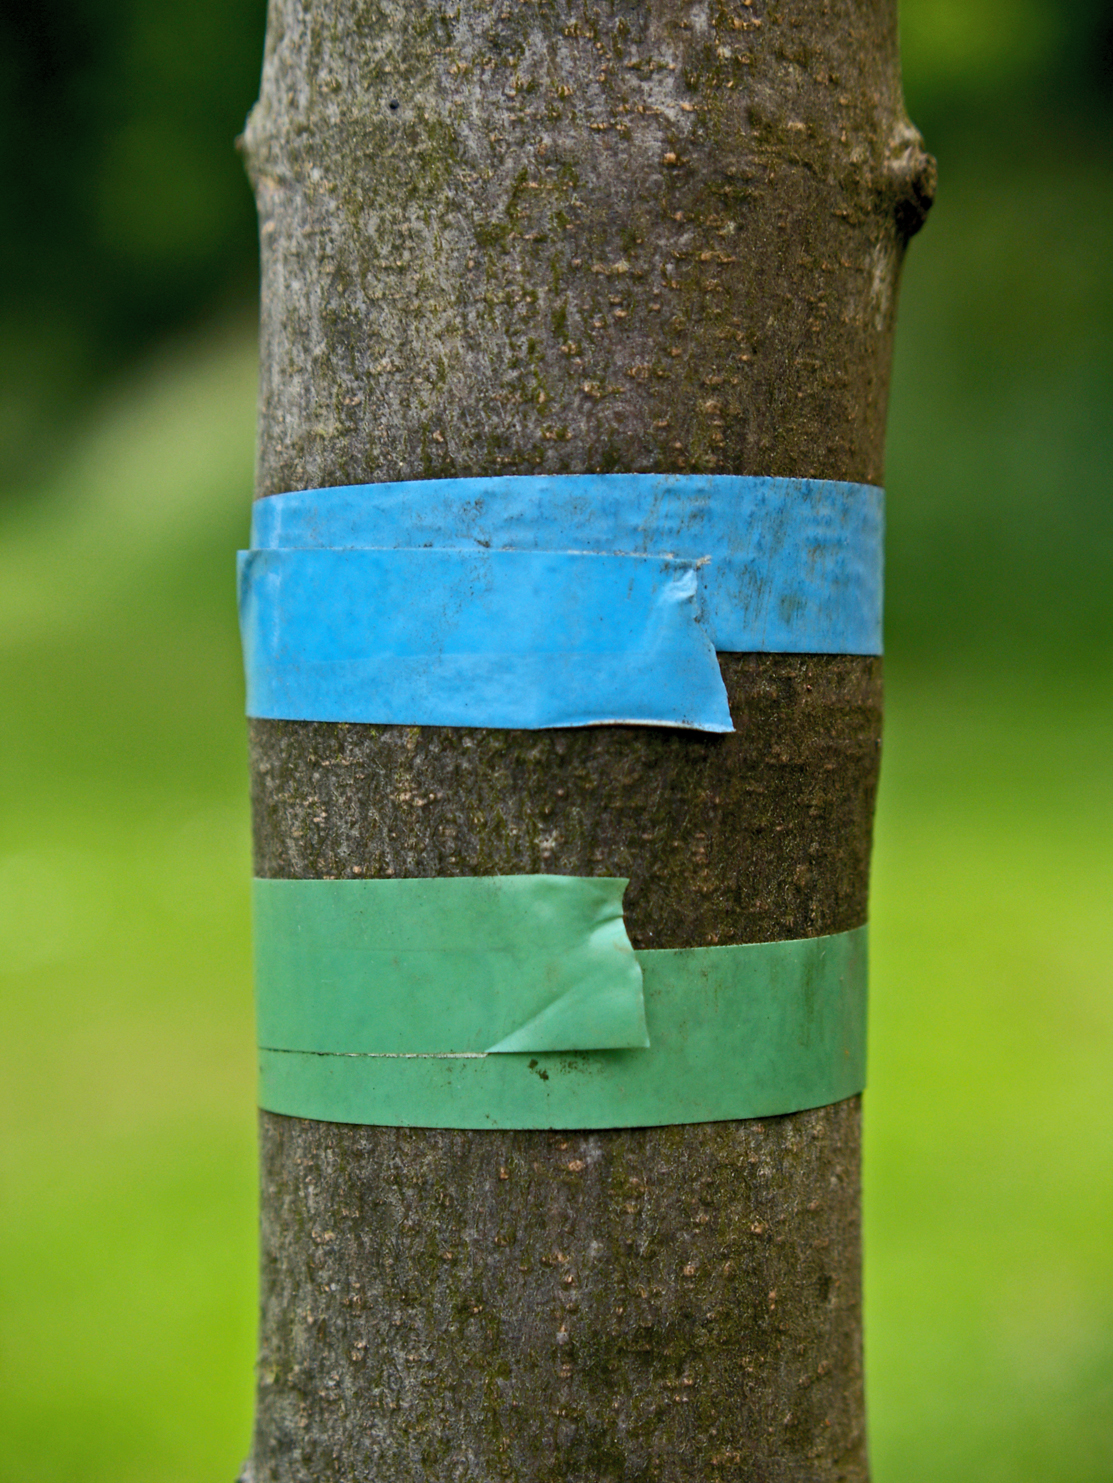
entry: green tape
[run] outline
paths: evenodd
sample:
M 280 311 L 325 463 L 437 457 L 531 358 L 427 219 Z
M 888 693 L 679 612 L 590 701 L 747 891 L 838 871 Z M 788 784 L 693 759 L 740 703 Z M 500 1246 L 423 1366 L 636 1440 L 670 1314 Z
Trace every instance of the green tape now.
M 357 881 L 255 880 L 254 885 L 258 1043 L 269 1049 L 332 1053 L 457 1055 L 647 1047 L 641 970 L 621 918 L 625 879 L 528 876 Z
M 625 882 L 544 876 L 377 882 L 255 882 L 260 1027 L 260 1103 L 269 1111 L 318 1120 L 401 1126 L 480 1128 L 606 1128 L 764 1117 L 830 1104 L 864 1088 L 867 929 L 782 942 L 630 953 L 618 910 Z M 640 964 L 645 1006 L 639 1048 L 586 1048 L 585 1036 L 629 1030 L 630 980 L 616 981 L 611 953 L 621 969 Z M 544 964 L 558 976 L 544 990 L 527 971 L 515 980 L 512 963 Z M 498 967 L 500 992 L 484 995 L 484 971 Z M 530 923 L 525 942 L 512 936 L 514 920 Z M 468 985 L 471 1008 L 457 1006 L 458 984 Z M 404 978 L 422 951 L 426 973 Z M 555 958 L 562 941 L 570 954 L 563 973 Z M 381 1006 L 363 1019 L 357 1006 L 370 999 Z M 402 986 L 411 982 L 421 990 L 411 998 Z

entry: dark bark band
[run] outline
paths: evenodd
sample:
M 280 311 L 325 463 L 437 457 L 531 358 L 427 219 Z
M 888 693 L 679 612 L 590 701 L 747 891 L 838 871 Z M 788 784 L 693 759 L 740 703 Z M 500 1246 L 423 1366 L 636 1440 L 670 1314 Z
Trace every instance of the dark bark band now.
M 854 656 L 721 655 L 720 661 L 736 731 L 721 738 L 652 728 L 613 727 L 533 732 L 251 720 L 255 875 L 301 879 L 554 873 L 628 877 L 623 913 L 634 948 L 689 947 L 806 937 L 856 928 L 866 920 L 869 856 L 880 744 L 881 660 Z

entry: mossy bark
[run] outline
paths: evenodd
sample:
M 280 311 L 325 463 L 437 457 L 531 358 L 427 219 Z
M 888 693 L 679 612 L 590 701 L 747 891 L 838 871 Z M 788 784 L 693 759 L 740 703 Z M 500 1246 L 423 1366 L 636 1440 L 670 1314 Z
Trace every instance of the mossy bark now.
M 657 470 L 808 475 L 879 482 L 896 282 L 905 243 L 930 204 L 934 169 L 903 113 L 891 0 L 608 0 L 511 0 L 500 9 L 468 0 L 271 0 L 263 91 L 245 138 L 260 211 L 264 274 L 259 495 L 320 485 L 466 474 Z M 249 1475 L 256 1483 L 322 1480 L 860 1480 L 866 1477 L 860 1348 L 857 1102 L 760 1122 L 560 1134 L 371 1129 L 262 1115 L 263 1286 L 257 1423 Z M 629 875 L 625 914 L 635 945 L 661 947 L 767 940 L 844 930 L 865 920 L 870 832 L 879 753 L 880 663 L 869 658 L 723 655 L 736 735 L 722 738 L 630 727 L 542 733 L 265 722 L 251 725 L 257 873 L 317 877 L 549 872 Z

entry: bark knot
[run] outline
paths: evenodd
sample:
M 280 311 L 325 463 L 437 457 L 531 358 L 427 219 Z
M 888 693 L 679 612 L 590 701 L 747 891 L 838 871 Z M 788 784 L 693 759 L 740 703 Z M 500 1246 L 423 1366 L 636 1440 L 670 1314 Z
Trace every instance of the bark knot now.
M 910 123 L 900 128 L 891 141 L 889 157 L 885 165 L 886 192 L 891 202 L 893 214 L 901 236 L 906 242 L 922 228 L 935 197 L 938 173 L 936 159 L 925 150 L 922 136 Z

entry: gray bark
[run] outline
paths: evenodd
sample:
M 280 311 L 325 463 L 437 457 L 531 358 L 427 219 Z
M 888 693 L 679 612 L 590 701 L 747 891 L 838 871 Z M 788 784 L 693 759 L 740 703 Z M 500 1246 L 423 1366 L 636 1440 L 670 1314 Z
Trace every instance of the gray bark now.
M 246 136 L 260 213 L 264 276 L 258 495 L 318 485 L 464 474 L 659 470 L 808 475 L 879 482 L 897 274 L 905 243 L 930 204 L 934 171 L 901 107 L 893 6 L 886 0 L 684 3 L 680 0 L 515 0 L 501 8 L 411 0 L 272 0 L 262 94 Z M 262 1115 L 262 1325 L 257 1418 L 250 1474 L 257 1482 L 324 1480 L 865 1479 L 858 1206 L 858 1099 L 835 1107 L 757 1122 L 562 1134 L 361 1128 Z M 545 733 L 253 722 L 252 765 L 257 874 L 314 877 L 552 872 L 630 876 L 626 917 L 635 945 L 661 947 L 767 940 L 841 930 L 863 922 L 880 728 L 880 663 L 839 656 L 722 656 L 737 734 L 720 738 L 628 727 Z

